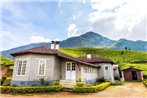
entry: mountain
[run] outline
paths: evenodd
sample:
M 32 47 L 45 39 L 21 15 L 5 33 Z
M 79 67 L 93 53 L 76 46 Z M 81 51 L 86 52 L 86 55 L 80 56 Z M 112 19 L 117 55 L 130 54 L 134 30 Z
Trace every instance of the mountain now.
M 125 39 L 121 39 L 118 41 L 117 42 L 112 49 L 124 49 L 126 47 L 131 49 L 132 50 L 145 51 L 147 51 L 147 41 L 133 41 Z
M 115 49 L 124 50 L 125 48 L 126 47 L 132 49 L 130 50 L 146 51 L 147 53 L 147 41 L 133 41 L 125 39 L 121 39 L 117 41 L 116 40 L 112 40 L 106 37 L 104 37 L 101 35 L 91 31 L 89 32 L 88 32 L 82 35 L 76 37 L 72 37 L 67 39 L 60 42 L 60 46 L 61 48 L 70 47 L 87 47 L 104 48 Z M 13 58 L 10 54 L 21 50 L 29 49 L 35 47 L 43 46 L 47 46 L 50 47 L 50 43 L 35 43 L 27 45 L 26 45 L 10 49 L 11 50 L 6 50 L 1 52 L 1 55 L 5 56 L 9 58 L 10 58 L 14 59 Z
M 91 31 L 89 32 L 88 32 L 85 34 L 81 35 L 77 37 L 72 37 L 68 39 L 62 41 L 60 44 L 62 47 L 82 47 L 80 46 L 85 47 L 97 47 L 101 48 L 106 47 L 112 47 L 116 42 L 116 41 L 109 39 L 98 34 Z

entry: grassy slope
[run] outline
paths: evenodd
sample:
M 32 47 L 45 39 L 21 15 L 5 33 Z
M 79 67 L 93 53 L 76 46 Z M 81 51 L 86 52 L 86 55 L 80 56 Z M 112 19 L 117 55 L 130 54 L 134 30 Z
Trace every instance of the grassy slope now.
M 147 64 L 131 64 L 128 62 L 141 61 L 146 60 L 147 62 L 147 52 L 133 51 L 134 50 L 128 51 L 124 51 L 124 54 L 121 54 L 122 50 L 111 50 L 105 49 L 89 48 L 62 48 L 64 49 L 60 49 L 60 51 L 76 57 L 82 56 L 86 56 L 86 52 L 89 52 L 90 51 L 93 57 L 94 56 L 98 56 L 106 58 L 118 63 L 120 63 L 121 67 L 121 69 L 124 69 L 130 66 L 135 66 L 137 68 L 142 69 L 145 71 L 143 72 L 145 76 L 146 74 L 147 76 Z
M 0 56 L 0 65 L 4 65 L 2 64 L 9 65 L 13 65 L 14 63 L 14 61 L 13 60 L 8 58 L 4 56 Z

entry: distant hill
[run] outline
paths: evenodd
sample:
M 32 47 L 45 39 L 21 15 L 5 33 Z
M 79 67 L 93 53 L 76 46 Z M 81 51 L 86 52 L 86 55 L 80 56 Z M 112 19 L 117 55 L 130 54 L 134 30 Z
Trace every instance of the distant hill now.
M 60 42 L 60 47 L 63 48 L 81 47 L 88 47 L 101 48 L 105 48 L 119 50 L 124 50 L 126 46 L 127 48 L 132 50 L 143 51 L 147 52 L 147 41 L 133 41 L 125 39 L 121 39 L 117 41 L 116 40 L 112 40 L 97 33 L 91 31 L 89 32 L 88 32 L 82 35 L 76 37 L 72 37 L 67 39 Z M 13 59 L 13 57 L 9 54 L 22 50 L 29 49 L 35 47 L 43 46 L 47 46 L 50 47 L 50 43 L 34 43 L 32 44 L 26 45 L 10 49 L 11 50 L 6 50 L 1 52 L 2 55 Z
M 91 31 L 92 32 L 88 32 L 84 34 L 77 37 L 72 37 L 62 41 L 61 44 L 62 47 L 96 47 L 100 48 L 107 47 L 113 47 L 114 45 L 117 41 L 112 40 L 102 36 L 99 34 L 95 33 Z

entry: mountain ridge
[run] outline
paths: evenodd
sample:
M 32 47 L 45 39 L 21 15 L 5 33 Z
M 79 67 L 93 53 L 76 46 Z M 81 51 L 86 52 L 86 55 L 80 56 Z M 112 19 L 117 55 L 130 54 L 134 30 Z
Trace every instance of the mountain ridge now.
M 128 40 L 123 38 L 118 40 L 113 40 L 106 37 L 104 37 L 101 35 L 97 33 L 90 31 L 86 33 L 79 36 L 69 38 L 60 42 L 60 47 L 62 48 L 79 47 L 89 47 L 100 48 L 104 48 L 115 49 L 124 50 L 125 48 L 126 47 L 132 50 L 143 51 L 147 52 L 147 41 L 142 41 L 140 40 L 136 41 Z M 22 46 L 21 46 L 7 50 L 1 51 L 1 55 L 5 56 L 9 58 L 13 59 L 13 58 L 10 54 L 18 51 L 32 48 L 41 46 L 45 46 L 50 47 L 50 43 L 47 43 L 43 42 L 41 43 L 34 43 Z

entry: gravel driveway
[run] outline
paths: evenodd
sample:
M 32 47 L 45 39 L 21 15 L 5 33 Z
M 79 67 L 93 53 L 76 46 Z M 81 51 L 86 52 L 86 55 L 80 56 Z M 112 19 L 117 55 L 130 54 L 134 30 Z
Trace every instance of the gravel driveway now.
M 2 94 L 1 97 L 4 98 L 147 98 L 147 88 L 140 82 L 127 82 L 122 86 L 111 86 L 106 89 L 103 91 L 96 93 L 79 94 L 78 93 L 70 92 L 59 92 L 44 94 L 36 94 L 20 95 L 14 95 Z

